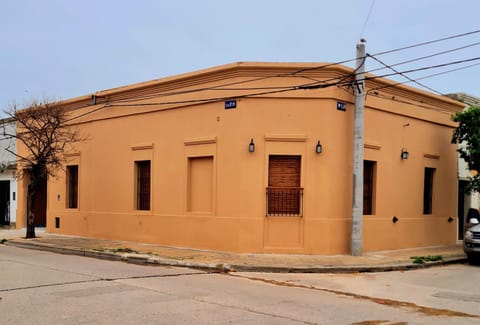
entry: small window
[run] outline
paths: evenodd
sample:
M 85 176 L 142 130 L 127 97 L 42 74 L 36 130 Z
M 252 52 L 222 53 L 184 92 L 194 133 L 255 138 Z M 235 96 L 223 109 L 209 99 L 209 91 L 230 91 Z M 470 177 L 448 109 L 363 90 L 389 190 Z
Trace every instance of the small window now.
M 67 208 L 71 208 L 74 209 L 78 208 L 78 165 L 70 165 L 72 166 L 67 166 L 67 201 Z
M 423 214 L 432 214 L 433 204 L 433 189 L 434 184 L 435 168 L 431 168 L 427 167 L 425 168 L 424 177 L 424 183 L 423 204 Z
M 136 210 L 150 210 L 150 188 L 151 168 L 151 164 L 149 160 L 147 161 L 135 161 L 136 171 Z
M 373 215 L 375 212 L 375 192 L 376 170 L 376 162 L 372 161 L 364 160 L 364 176 L 363 199 L 363 215 Z

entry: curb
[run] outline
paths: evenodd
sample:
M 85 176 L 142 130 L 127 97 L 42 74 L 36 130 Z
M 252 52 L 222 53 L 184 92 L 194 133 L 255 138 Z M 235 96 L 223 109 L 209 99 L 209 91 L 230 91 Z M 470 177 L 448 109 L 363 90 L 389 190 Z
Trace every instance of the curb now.
M 300 266 L 296 267 L 284 266 L 252 265 L 245 265 L 237 264 L 189 262 L 144 254 L 118 253 L 103 252 L 85 249 L 69 247 L 60 247 L 43 243 L 20 241 L 13 239 L 5 242 L 4 245 L 28 249 L 44 251 L 67 255 L 74 255 L 114 261 L 121 261 L 134 264 L 158 266 L 183 267 L 210 272 L 228 273 L 229 272 L 251 272 L 274 273 L 365 273 L 414 270 L 467 262 L 467 257 L 458 255 L 449 257 L 444 260 L 437 261 L 421 264 L 405 263 L 401 263 L 386 265 L 370 265 L 326 266 Z
M 230 265 L 220 263 L 220 264 L 192 262 L 188 262 L 151 256 L 144 254 L 139 254 L 123 253 L 123 254 L 104 252 L 78 248 L 60 247 L 57 246 L 32 242 L 18 241 L 13 239 L 5 242 L 4 245 L 27 249 L 52 252 L 60 254 L 81 256 L 114 261 L 121 261 L 134 264 L 166 266 L 191 268 L 211 272 L 219 272 L 224 273 L 232 271 Z

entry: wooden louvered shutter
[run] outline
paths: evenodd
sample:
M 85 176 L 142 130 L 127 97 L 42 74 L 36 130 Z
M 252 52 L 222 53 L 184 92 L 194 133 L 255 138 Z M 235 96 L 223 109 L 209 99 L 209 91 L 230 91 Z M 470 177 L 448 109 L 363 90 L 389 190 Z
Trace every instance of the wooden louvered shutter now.
M 268 187 L 267 191 L 268 195 L 268 206 L 267 215 L 300 215 L 300 198 L 301 194 L 300 182 L 301 160 L 301 156 L 277 156 L 273 155 L 269 157 L 269 166 Z

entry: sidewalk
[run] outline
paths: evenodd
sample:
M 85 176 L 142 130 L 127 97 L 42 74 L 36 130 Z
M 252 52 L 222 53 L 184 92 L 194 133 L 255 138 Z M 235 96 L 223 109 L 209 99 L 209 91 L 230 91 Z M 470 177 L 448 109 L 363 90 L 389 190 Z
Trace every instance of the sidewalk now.
M 375 272 L 398 270 L 407 270 L 456 263 L 463 263 L 467 261 L 461 245 L 431 247 L 367 253 L 359 257 L 347 255 L 335 255 L 331 256 L 317 255 L 261 254 L 241 254 L 193 249 L 169 247 L 159 245 L 72 236 L 48 234 L 41 228 L 36 229 L 37 239 L 25 239 L 25 229 L 0 229 L 0 240 L 7 239 L 3 244 L 24 248 L 113 260 L 118 260 L 140 264 L 186 267 L 213 271 L 230 272 L 234 271 L 328 273 Z M 418 264 L 413 264 L 412 256 L 440 256 L 442 260 Z

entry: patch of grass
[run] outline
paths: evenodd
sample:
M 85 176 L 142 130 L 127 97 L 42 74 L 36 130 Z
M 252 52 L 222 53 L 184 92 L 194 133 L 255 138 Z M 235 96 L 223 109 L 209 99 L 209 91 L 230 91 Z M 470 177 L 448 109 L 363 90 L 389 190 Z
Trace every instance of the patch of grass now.
M 8 241 L 8 240 L 4 238 L 0 239 L 0 244 L 6 244 L 4 243 Z
M 427 256 L 414 256 L 410 257 L 410 258 L 414 264 L 424 264 L 428 262 L 431 262 L 443 260 L 442 256 L 436 255 L 429 255 Z
M 94 248 L 91 250 L 98 252 L 102 252 L 119 253 L 133 253 L 138 254 L 138 251 L 136 251 L 127 247 L 120 247 L 118 248 Z
M 121 248 L 116 248 L 110 249 L 111 252 L 116 253 L 138 253 L 138 251 L 133 250 L 129 248 L 125 248 L 119 247 Z

